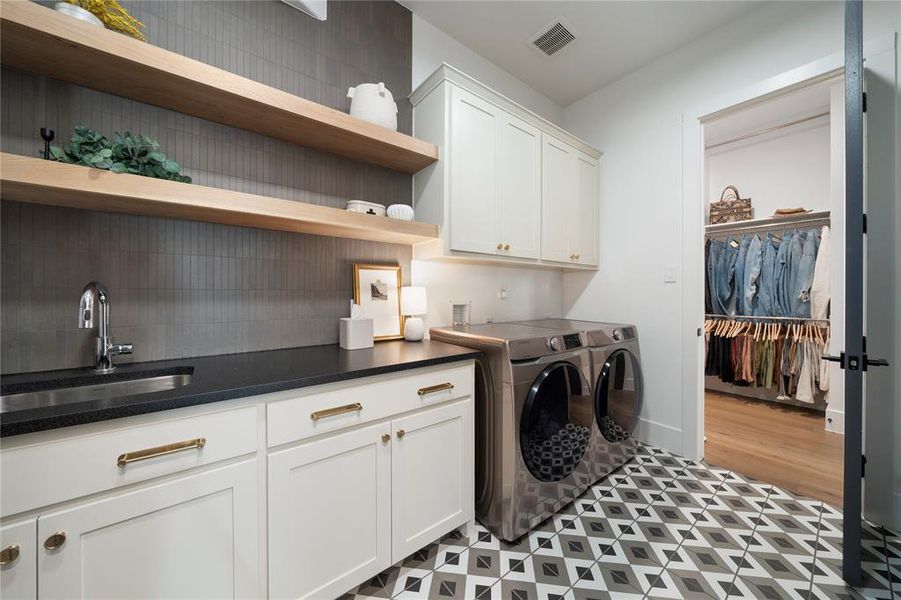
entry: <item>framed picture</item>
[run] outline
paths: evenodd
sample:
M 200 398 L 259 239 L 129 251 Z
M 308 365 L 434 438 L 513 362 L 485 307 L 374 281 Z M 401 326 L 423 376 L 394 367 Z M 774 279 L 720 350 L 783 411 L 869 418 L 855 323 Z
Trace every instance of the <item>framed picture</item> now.
M 400 311 L 400 290 L 402 282 L 400 266 L 361 264 L 354 264 L 354 302 L 360 305 L 363 318 L 373 318 L 373 334 L 376 341 L 402 338 L 402 319 Z

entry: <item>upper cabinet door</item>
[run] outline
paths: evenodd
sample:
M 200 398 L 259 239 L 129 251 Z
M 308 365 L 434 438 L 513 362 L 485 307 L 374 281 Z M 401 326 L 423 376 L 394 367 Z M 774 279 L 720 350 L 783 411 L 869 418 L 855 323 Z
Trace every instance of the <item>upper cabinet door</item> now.
M 538 259 L 540 252 L 541 193 L 541 132 L 536 128 L 509 114 L 503 114 L 501 118 L 500 146 L 498 156 L 498 184 L 500 223 L 500 240 L 503 244 L 503 255 L 521 258 Z
M 0 596 L 5 600 L 32 600 L 37 597 L 37 569 L 36 562 L 37 558 L 36 541 L 37 537 L 36 520 L 32 519 L 0 527 L 0 550 L 3 564 L 0 568 Z
M 222 598 L 257 597 L 261 591 L 258 574 L 260 561 L 258 542 L 257 468 L 254 459 L 90 502 L 38 517 L 38 580 L 41 598 Z
M 599 225 L 598 221 L 599 199 L 599 168 L 598 161 L 578 151 L 576 157 L 576 163 L 577 175 L 576 179 L 577 191 L 575 206 L 576 210 L 571 225 L 573 229 L 572 237 L 574 261 L 583 265 L 598 266 L 598 245 Z
M 470 397 L 454 403 L 419 412 L 393 421 L 392 478 L 392 498 L 393 560 L 397 562 L 453 529 L 472 519 L 474 515 L 474 460 L 473 403 Z
M 570 238 L 572 234 L 570 223 L 575 214 L 577 188 L 576 149 L 545 133 L 543 137 L 542 151 L 541 248 L 541 258 L 545 260 L 564 262 L 573 262 L 574 258 L 573 244 Z
M 268 514 L 269 530 L 269 596 L 273 598 L 335 598 L 391 565 L 391 490 L 390 457 L 391 449 L 390 422 L 350 430 L 295 447 L 271 453 L 268 462 L 269 484 Z
M 497 180 L 498 154 L 501 111 L 495 106 L 455 87 L 451 93 L 450 140 L 449 166 L 450 172 L 449 188 L 450 198 L 450 246 L 451 250 L 491 254 L 498 254 L 502 245 L 499 237 L 497 191 Z

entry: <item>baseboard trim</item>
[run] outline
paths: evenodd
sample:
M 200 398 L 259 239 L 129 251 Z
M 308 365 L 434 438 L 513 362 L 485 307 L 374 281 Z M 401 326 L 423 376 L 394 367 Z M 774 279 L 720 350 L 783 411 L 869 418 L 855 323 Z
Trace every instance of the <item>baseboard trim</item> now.
M 643 417 L 639 419 L 639 426 L 638 437 L 642 442 L 679 454 L 683 454 L 683 438 L 682 429 L 647 419 Z
M 844 435 L 845 429 L 845 418 L 844 411 L 827 408 L 825 412 L 826 419 L 826 423 L 825 427 L 827 431 L 838 433 Z

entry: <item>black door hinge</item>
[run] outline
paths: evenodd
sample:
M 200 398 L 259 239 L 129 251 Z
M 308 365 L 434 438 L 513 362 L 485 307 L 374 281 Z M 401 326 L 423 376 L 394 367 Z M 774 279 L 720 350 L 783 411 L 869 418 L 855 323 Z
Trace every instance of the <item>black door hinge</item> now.
M 862 454 L 861 459 L 861 478 L 865 478 L 865 469 L 867 461 L 866 456 Z
M 862 97 L 862 112 L 866 113 L 867 111 L 867 96 L 866 92 L 863 92 Z
M 867 234 L 868 230 L 868 224 L 867 215 L 865 212 L 862 216 L 862 230 L 864 234 Z
M 697 331 L 697 337 L 701 337 L 703 333 L 702 330 L 702 328 L 698 328 Z

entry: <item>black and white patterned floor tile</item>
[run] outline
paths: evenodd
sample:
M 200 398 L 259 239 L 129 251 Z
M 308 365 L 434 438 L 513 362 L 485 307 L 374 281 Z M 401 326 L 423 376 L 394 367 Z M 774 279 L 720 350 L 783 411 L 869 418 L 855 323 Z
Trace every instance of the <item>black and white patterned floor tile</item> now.
M 637 457 L 587 491 L 584 495 L 514 543 L 505 543 L 479 525 L 470 538 L 457 530 L 410 556 L 344 596 L 342 600 L 388 599 L 421 600 L 527 600 L 686 599 L 829 599 L 844 600 L 901 598 L 901 536 L 864 522 L 864 585 L 857 589 L 846 586 L 841 577 L 842 512 L 822 502 L 798 497 L 782 489 L 648 446 L 640 446 Z

